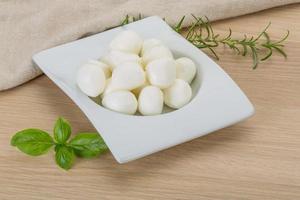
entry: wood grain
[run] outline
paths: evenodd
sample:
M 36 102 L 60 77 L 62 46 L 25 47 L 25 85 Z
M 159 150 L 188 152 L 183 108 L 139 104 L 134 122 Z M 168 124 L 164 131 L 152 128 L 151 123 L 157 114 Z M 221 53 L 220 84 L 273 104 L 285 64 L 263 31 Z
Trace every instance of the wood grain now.
M 248 120 L 206 136 L 127 164 L 119 165 L 109 153 L 96 159 L 86 160 L 78 159 L 73 169 L 67 172 L 56 167 L 52 154 L 39 157 L 27 157 L 8 144 L 14 132 L 21 129 L 30 127 L 38 127 L 50 131 L 57 116 L 64 116 L 72 123 L 74 132 L 79 131 L 94 130 L 90 123 L 77 107 L 45 76 L 40 77 L 20 87 L 0 93 L 0 199 L 68 199 L 72 200 L 89 199 L 120 199 L 124 200 L 139 199 L 173 199 L 188 200 L 213 199 L 300 199 L 300 44 L 300 5 L 297 4 L 269 10 L 232 19 L 220 21 L 213 24 L 218 32 L 225 33 L 228 27 L 232 28 L 237 35 L 242 33 L 257 34 L 268 22 L 273 21 L 270 30 L 272 37 L 280 38 L 288 28 L 291 32 L 287 42 L 286 50 L 289 57 L 286 61 L 279 55 L 275 55 L 271 60 L 260 65 L 258 69 L 254 71 L 250 69 L 251 59 L 240 58 L 220 49 L 222 56 L 218 62 L 242 88 L 256 107 L 256 115 Z

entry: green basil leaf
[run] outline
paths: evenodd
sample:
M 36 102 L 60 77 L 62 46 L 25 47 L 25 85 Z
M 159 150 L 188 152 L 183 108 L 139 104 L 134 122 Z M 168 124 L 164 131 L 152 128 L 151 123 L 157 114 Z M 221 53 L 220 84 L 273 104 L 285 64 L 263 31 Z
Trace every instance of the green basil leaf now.
M 75 156 L 73 149 L 64 145 L 57 145 L 55 148 L 56 153 L 55 155 L 56 163 L 62 168 L 66 170 L 70 169 L 72 166 L 74 162 Z
M 57 142 L 61 144 L 64 144 L 69 138 L 71 134 L 71 127 L 68 121 L 61 117 L 59 117 L 56 122 L 54 128 L 54 137 Z
M 16 147 L 23 152 L 29 155 L 36 156 L 41 155 L 47 152 L 51 146 L 52 147 L 54 144 L 54 142 L 51 136 L 46 132 L 42 130 L 36 129 L 26 129 L 16 133 L 12 138 L 11 141 L 11 145 Z
M 89 158 L 97 156 L 102 153 L 108 150 L 108 148 L 105 143 L 101 136 L 97 133 L 78 133 L 69 143 L 69 145 L 73 148 L 76 155 L 82 157 Z

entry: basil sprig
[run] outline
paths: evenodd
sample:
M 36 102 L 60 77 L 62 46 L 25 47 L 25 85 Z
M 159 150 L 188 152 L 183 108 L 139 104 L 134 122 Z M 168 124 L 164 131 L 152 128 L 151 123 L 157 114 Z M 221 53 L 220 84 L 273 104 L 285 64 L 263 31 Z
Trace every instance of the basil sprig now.
M 22 130 L 18 132 L 12 137 L 11 141 L 11 145 L 17 147 L 21 151 L 28 155 L 34 156 L 38 156 L 47 153 L 50 148 L 54 146 L 55 148 L 55 158 L 57 165 L 66 170 L 70 169 L 72 166 L 76 157 L 88 158 L 92 158 L 100 155 L 108 150 L 108 148 L 105 143 L 101 136 L 97 133 L 78 133 L 68 142 L 71 135 L 71 126 L 68 121 L 61 117 L 59 117 L 56 122 L 53 131 L 53 139 L 48 132 L 38 129 L 28 129 Z

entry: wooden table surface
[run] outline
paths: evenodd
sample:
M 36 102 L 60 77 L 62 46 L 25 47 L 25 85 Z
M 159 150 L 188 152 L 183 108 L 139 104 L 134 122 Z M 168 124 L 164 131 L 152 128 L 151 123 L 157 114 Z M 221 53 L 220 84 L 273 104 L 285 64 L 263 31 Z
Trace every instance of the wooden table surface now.
M 121 165 L 116 162 L 110 152 L 98 158 L 89 160 L 79 159 L 71 170 L 66 172 L 58 168 L 54 162 L 53 153 L 39 157 L 28 157 L 10 145 L 10 139 L 14 132 L 29 127 L 37 127 L 50 131 L 57 116 L 64 116 L 72 123 L 74 131 L 81 131 L 94 130 L 91 124 L 73 102 L 44 75 L 26 84 L 11 90 L 0 93 L 0 199 L 70 199 L 74 200 L 113 199 L 123 200 L 140 199 L 178 199 L 182 200 L 223 199 L 300 199 L 300 40 L 300 4 L 296 4 L 269 10 L 249 15 L 217 22 L 213 24 L 217 31 L 223 33 L 230 27 L 237 33 L 257 34 L 269 21 L 273 22 L 270 30 L 272 37 L 278 38 L 285 34 L 287 28 L 292 32 L 286 44 L 286 50 L 289 57 L 286 61 L 277 54 L 269 61 L 260 65 L 258 69 L 254 71 L 250 68 L 251 58 L 246 59 L 231 55 L 230 51 L 221 50 L 222 58 L 218 63 L 223 67 L 245 92 L 253 103 L 256 109 L 256 115 L 245 121 L 203 137 L 130 163 Z

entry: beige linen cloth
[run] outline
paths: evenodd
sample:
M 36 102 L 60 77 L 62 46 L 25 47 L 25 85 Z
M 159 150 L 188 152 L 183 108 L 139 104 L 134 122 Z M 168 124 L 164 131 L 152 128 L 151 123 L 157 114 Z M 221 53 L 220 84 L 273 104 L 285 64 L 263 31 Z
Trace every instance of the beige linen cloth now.
M 118 25 L 126 14 L 135 15 L 140 13 L 144 16 L 159 15 L 157 16 L 165 17 L 170 24 L 174 24 L 184 15 L 189 15 L 192 13 L 199 16 L 206 16 L 211 20 L 216 20 L 236 16 L 290 3 L 300 2 L 300 0 L 50 0 L 0 0 L 0 90 L 8 89 L 26 82 L 41 74 L 40 69 L 32 63 L 31 59 L 32 55 L 42 50 L 64 43 L 75 40 L 89 32 L 100 32 L 110 27 Z M 188 23 L 190 19 L 185 21 Z

